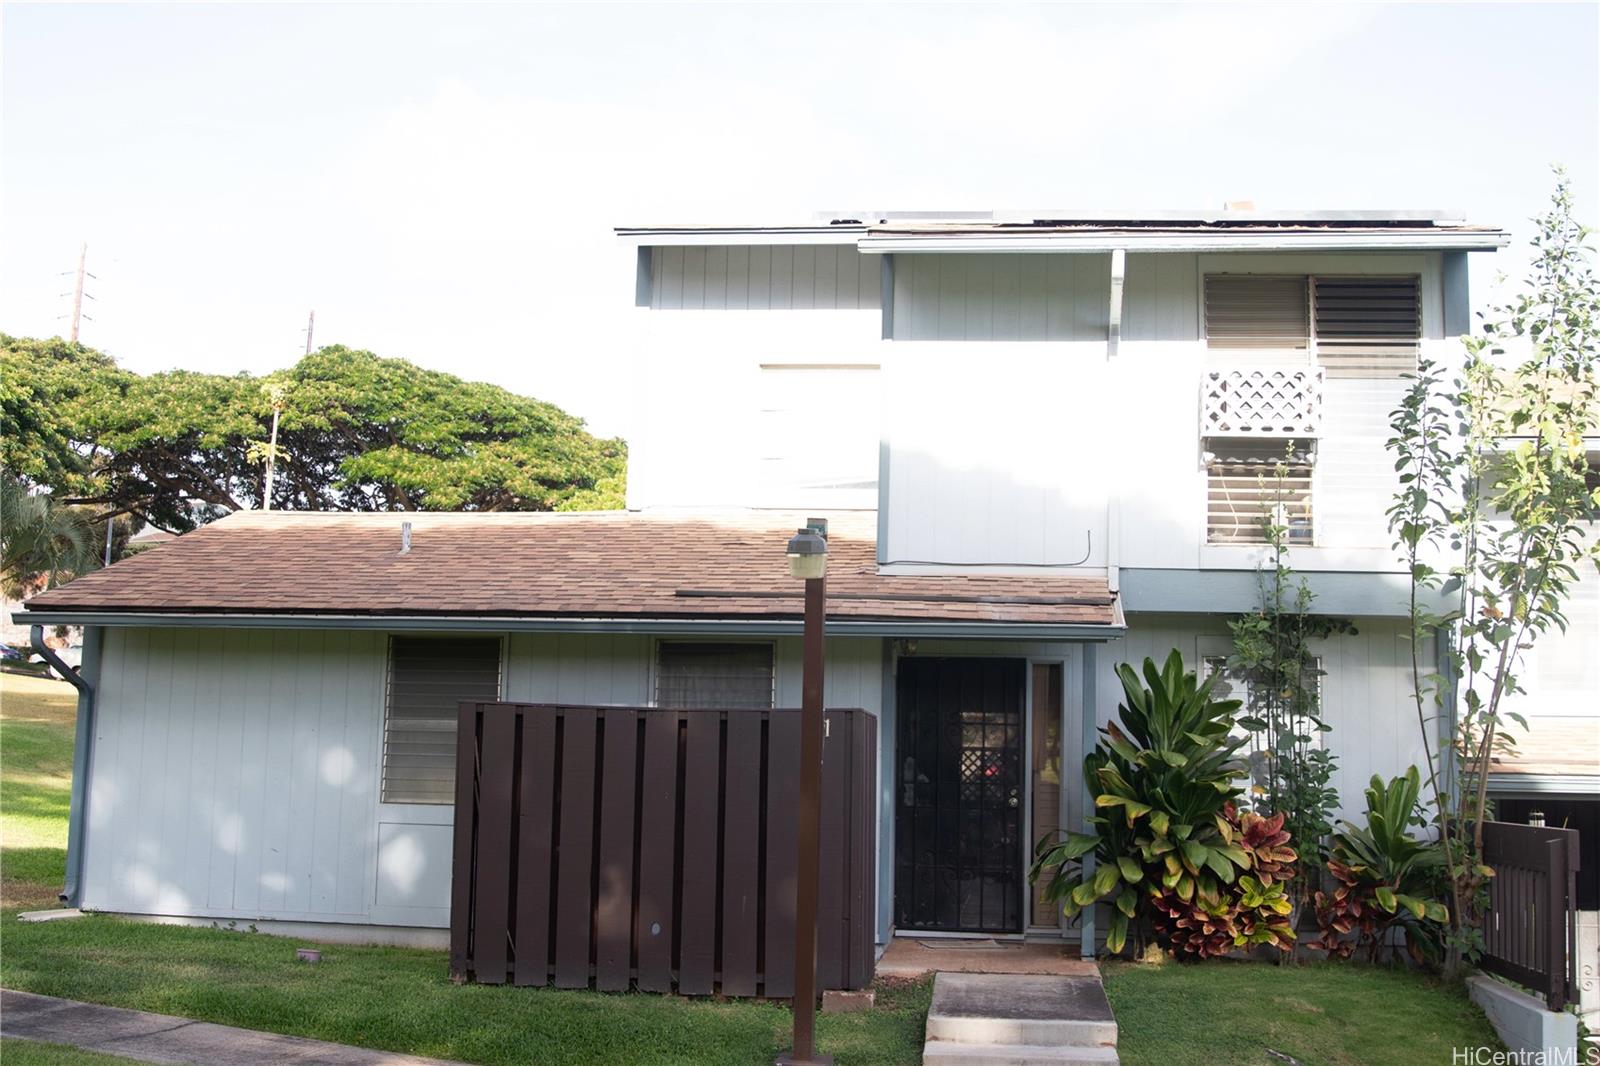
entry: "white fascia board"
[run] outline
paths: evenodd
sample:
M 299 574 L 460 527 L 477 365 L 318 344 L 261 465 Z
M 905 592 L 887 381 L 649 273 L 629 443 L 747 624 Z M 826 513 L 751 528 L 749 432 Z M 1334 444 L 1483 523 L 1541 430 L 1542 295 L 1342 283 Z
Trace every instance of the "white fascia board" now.
M 630 246 L 735 246 L 758 245 L 846 245 L 858 243 L 867 230 L 862 226 L 832 226 L 828 227 L 778 228 L 748 228 L 675 230 L 671 229 L 634 229 L 620 228 L 615 231 L 618 238 Z
M 1488 790 L 1492 794 L 1504 797 L 1545 795 L 1578 795 L 1587 796 L 1600 795 L 1600 775 L 1588 774 L 1523 774 L 1490 772 Z
M 472 631 L 661 634 L 691 633 L 748 636 L 798 636 L 804 631 L 800 619 L 748 618 L 707 618 L 591 617 L 533 618 L 511 616 L 343 615 L 305 613 L 203 613 L 67 610 L 57 611 L 15 612 L 12 619 L 20 624 L 64 624 L 139 627 L 329 629 L 432 632 Z M 1123 637 L 1127 626 L 1118 610 L 1113 624 L 1021 623 L 970 621 L 900 621 L 829 617 L 826 628 L 831 636 L 1102 642 Z
M 1493 251 L 1508 245 L 1510 236 L 1504 233 L 1434 233 L 1354 234 L 1320 233 L 1294 234 L 1104 234 L 1100 233 L 969 237 L 940 235 L 918 236 L 864 236 L 857 243 L 863 253 L 915 254 L 920 253 L 1106 253 L 1119 249 L 1134 252 L 1366 251 Z

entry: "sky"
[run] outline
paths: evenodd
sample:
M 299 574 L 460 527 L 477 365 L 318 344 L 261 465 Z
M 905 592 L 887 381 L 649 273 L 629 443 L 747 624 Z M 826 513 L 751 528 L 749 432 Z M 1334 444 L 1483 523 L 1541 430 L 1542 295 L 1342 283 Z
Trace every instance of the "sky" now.
M 316 344 L 341 343 L 491 382 L 562 405 L 602 433 L 627 435 L 632 399 L 618 380 L 628 366 L 633 260 L 610 231 L 614 225 L 810 220 L 817 211 L 959 209 L 1208 210 L 1239 199 L 1267 208 L 1447 208 L 1510 229 L 1519 247 L 1552 188 L 1551 163 L 1568 166 L 1581 219 L 1600 222 L 1600 5 L 782 5 L 34 5 L 8 2 L 0 14 L 0 333 L 64 335 L 79 242 L 88 242 L 89 292 L 81 338 L 136 370 L 272 371 L 298 359 L 313 308 Z M 1521 248 L 1473 262 L 1475 300 L 1490 299 L 1489 277 L 1526 260 Z

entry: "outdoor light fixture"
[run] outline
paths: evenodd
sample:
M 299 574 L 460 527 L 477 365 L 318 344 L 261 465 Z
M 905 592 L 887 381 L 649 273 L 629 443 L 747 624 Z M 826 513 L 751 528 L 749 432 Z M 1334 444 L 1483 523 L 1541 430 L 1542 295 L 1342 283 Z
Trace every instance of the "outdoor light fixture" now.
M 810 580 L 821 578 L 825 575 L 828 551 L 825 520 L 808 520 L 811 524 L 798 530 L 787 543 L 787 556 L 789 561 L 791 576 L 797 579 Z

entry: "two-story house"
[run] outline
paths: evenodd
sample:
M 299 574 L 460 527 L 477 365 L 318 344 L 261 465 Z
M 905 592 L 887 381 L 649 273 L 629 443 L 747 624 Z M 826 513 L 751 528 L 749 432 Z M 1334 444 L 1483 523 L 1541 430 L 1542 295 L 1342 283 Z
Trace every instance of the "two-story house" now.
M 877 934 L 1086 937 L 1029 894 L 1025 874 L 1034 840 L 1086 817 L 1080 758 L 1120 699 L 1113 666 L 1178 650 L 1201 669 L 1228 653 L 1227 618 L 1255 606 L 1267 496 L 1323 612 L 1351 618 L 1358 631 L 1322 642 L 1323 704 L 1346 811 L 1357 808 L 1368 776 L 1397 773 L 1422 757 L 1410 688 L 1406 583 L 1383 518 L 1395 483 L 1384 445 L 1389 414 L 1420 354 L 1449 356 L 1468 327 L 1468 255 L 1503 246 L 1505 233 L 1424 212 L 1227 213 L 1139 218 L 852 213 L 795 226 L 629 227 L 634 309 L 627 323 L 633 354 L 628 512 L 589 515 L 237 515 L 33 601 L 32 621 L 83 623 L 92 708 L 78 748 L 85 793 L 76 805 L 68 887 L 74 902 L 105 910 L 357 930 L 350 935 L 427 939 L 448 922 L 454 702 L 460 697 L 735 708 L 798 704 L 800 598 L 781 557 L 785 538 L 810 515 L 830 522 L 828 702 L 878 716 Z M 1288 466 L 1282 492 L 1263 489 L 1278 464 Z

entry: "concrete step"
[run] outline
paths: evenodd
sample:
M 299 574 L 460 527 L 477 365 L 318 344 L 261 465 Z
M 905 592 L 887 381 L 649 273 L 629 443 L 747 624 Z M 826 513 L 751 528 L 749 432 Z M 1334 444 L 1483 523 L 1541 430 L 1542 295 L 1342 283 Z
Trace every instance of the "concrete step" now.
M 1098 977 L 948 973 L 937 973 L 926 1029 L 927 1042 L 949 1042 L 966 1045 L 1015 1045 L 1088 1048 L 1116 1047 L 1118 1030 Z
M 1058 1046 L 1042 1045 L 976 1043 L 940 1040 L 930 1040 L 924 1045 L 923 1066 L 1031 1066 L 1036 1063 L 1052 1066 L 1118 1066 L 1119 1060 L 1115 1047 Z

